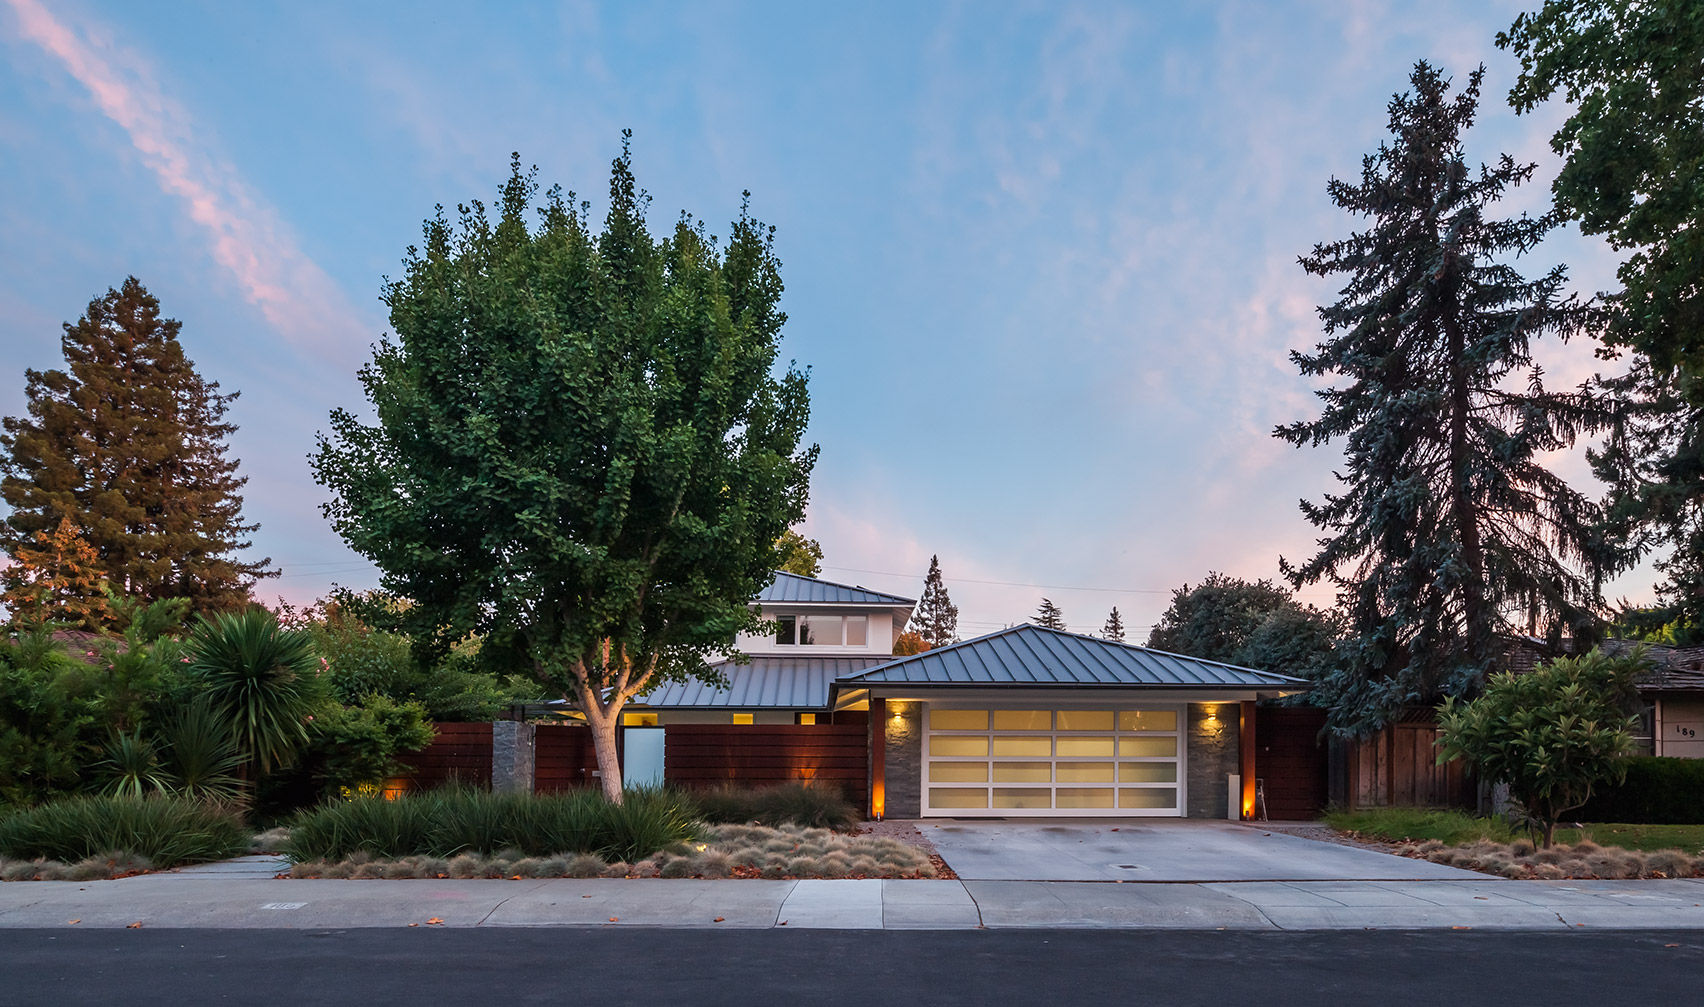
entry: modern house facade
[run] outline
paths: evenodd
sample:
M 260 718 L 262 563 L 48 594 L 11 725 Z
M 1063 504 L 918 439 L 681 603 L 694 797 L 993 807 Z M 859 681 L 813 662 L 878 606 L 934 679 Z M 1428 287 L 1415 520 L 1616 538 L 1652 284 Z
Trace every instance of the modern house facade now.
M 868 748 L 868 812 L 875 817 L 1241 817 L 1254 811 L 1256 701 L 1305 690 L 1302 680 L 1029 625 L 1017 626 L 913 656 L 895 658 L 891 648 L 912 613 L 912 599 L 780 572 L 754 604 L 775 633 L 738 641 L 749 661 L 714 665 L 724 682 L 672 684 L 659 689 L 632 705 L 628 724 L 865 725 Z M 769 743 L 763 733 L 752 733 L 753 747 Z

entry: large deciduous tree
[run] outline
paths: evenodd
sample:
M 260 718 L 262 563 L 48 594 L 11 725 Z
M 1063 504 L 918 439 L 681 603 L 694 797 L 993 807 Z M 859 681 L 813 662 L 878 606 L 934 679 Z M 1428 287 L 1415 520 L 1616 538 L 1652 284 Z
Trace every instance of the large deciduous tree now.
M 932 555 L 929 569 L 926 575 L 922 595 L 910 620 L 910 631 L 916 634 L 931 648 L 947 646 L 957 641 L 957 626 L 958 608 L 951 601 L 943 580 L 937 555 Z
M 742 211 L 723 245 L 684 215 L 665 239 L 650 236 L 625 143 L 610 175 L 610 205 L 600 234 L 588 225 L 587 205 L 550 190 L 534 227 L 527 225 L 537 186 L 516 160 L 492 221 L 481 203 L 426 221 L 424 249 L 409 249 L 403 275 L 384 289 L 394 335 L 383 339 L 360 376 L 378 417 L 375 425 L 338 409 L 312 461 L 316 476 L 334 495 L 325 511 L 346 542 L 381 568 L 383 589 L 411 601 L 398 616 L 429 661 L 469 634 L 481 634 L 480 660 L 497 669 L 524 668 L 583 714 L 592 732 L 606 796 L 621 800 L 615 728 L 628 699 L 669 679 L 707 676 L 706 657 L 760 626 L 749 602 L 773 578 L 777 539 L 803 516 L 816 448 L 800 446 L 809 414 L 805 374 L 777 371 L 782 284 L 770 230 Z
M 1605 298 L 1611 309 L 1605 340 L 1609 352 L 1633 351 L 1633 367 L 1609 389 L 1626 403 L 1628 413 L 1593 461 L 1599 477 L 1611 483 L 1608 526 L 1627 566 L 1656 548 L 1666 553 L 1658 568 L 1668 577 L 1661 590 L 1673 621 L 1694 628 L 1704 626 L 1704 183 L 1704 5 L 1695 1 L 1656 3 L 1631 0 L 1547 0 L 1538 11 L 1521 14 L 1496 43 L 1519 56 L 1523 68 L 1508 100 L 1522 114 L 1559 95 L 1572 111 L 1552 138 L 1552 148 L 1566 160 L 1553 186 L 1555 207 L 1588 235 L 1603 235 L 1624 257 L 1617 274 L 1623 288 Z
M 61 342 L 66 370 L 26 371 L 27 417 L 5 417 L 0 442 L 0 494 L 11 511 L 0 527 L 0 547 L 12 555 L 69 517 L 96 553 L 96 565 L 118 591 L 148 600 L 185 597 L 200 611 L 230 610 L 248 604 L 255 579 L 271 575 L 269 559 L 239 559 L 257 525 L 243 521 L 237 459 L 227 457 L 226 439 L 237 428 L 223 419 L 237 393 L 220 393 L 218 384 L 201 378 L 179 343 L 180 322 L 163 317 L 158 301 L 134 277 L 92 302 L 79 322 L 65 325 Z
M 1588 391 L 1561 392 L 1545 389 L 1531 347 L 1542 335 L 1568 336 L 1590 323 L 1591 313 L 1565 294 L 1562 266 L 1527 280 L 1506 259 L 1532 248 L 1555 223 L 1554 214 L 1498 219 L 1488 212 L 1510 187 L 1529 181 L 1535 169 L 1504 155 L 1490 166 L 1471 167 L 1461 142 L 1477 111 L 1483 67 L 1455 94 L 1441 71 L 1421 61 L 1410 74 L 1411 89 L 1389 103 L 1390 140 L 1364 159 L 1359 183 L 1333 179 L 1328 189 L 1335 205 L 1371 220 L 1368 229 L 1317 247 L 1300 261 L 1312 275 L 1344 277 L 1340 300 L 1319 309 L 1327 337 L 1312 352 L 1291 354 L 1302 375 L 1337 380 L 1317 393 L 1326 405 L 1318 418 L 1279 427 L 1275 435 L 1300 447 L 1343 441 L 1342 491 L 1301 505 L 1305 517 L 1324 532 L 1312 559 L 1282 568 L 1296 587 L 1326 580 L 1335 585 L 1349 626 L 1343 656 L 1319 689 L 1340 732 L 1376 729 L 1396 710 L 1474 691 L 1500 655 L 1499 634 L 1516 631 L 1556 637 L 1590 627 L 1597 608 L 1598 508 L 1541 463 L 1544 454 L 1569 447 L 1605 420 L 1601 402 Z
M 1333 614 L 1297 602 L 1286 588 L 1269 580 L 1250 581 L 1211 571 L 1198 585 L 1186 584 L 1172 592 L 1172 601 L 1148 634 L 1147 647 L 1245 667 L 1310 678 L 1321 676 L 1333 661 L 1339 628 Z
M 820 571 L 823 553 L 820 543 L 793 529 L 788 529 L 775 543 L 779 559 L 776 569 L 804 577 L 815 578 Z

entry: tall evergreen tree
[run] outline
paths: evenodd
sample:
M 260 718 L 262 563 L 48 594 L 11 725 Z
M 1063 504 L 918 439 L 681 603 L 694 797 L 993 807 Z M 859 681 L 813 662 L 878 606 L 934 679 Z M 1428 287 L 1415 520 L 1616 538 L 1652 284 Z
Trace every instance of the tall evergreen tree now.
M 1624 257 L 1616 272 L 1623 288 L 1606 296 L 1610 309 L 1605 341 L 1610 351 L 1631 350 L 1635 360 L 1628 374 L 1608 384 L 1628 412 L 1593 462 L 1597 475 L 1611 485 L 1608 528 L 1625 567 L 1656 549 L 1665 554 L 1657 566 L 1667 577 L 1659 587 L 1670 620 L 1695 631 L 1704 628 L 1704 247 L 1704 56 L 1704 6 L 1697 2 L 1651 3 L 1629 0 L 1546 0 L 1538 11 L 1521 14 L 1496 43 L 1520 56 L 1521 72 L 1508 101 L 1522 115 L 1560 94 L 1571 111 L 1551 140 L 1551 147 L 1566 160 L 1553 185 L 1556 208 L 1589 235 L 1603 235 Z
M 944 584 L 938 561 L 938 555 L 934 555 L 925 579 L 924 590 L 910 621 L 909 629 L 919 635 L 930 648 L 946 646 L 957 641 L 957 624 L 958 608 L 952 604 Z
M 269 559 L 246 561 L 237 556 L 257 526 L 242 520 L 238 460 L 227 457 L 226 439 L 237 428 L 223 419 L 237 393 L 226 394 L 197 374 L 178 341 L 180 322 L 162 317 L 159 302 L 132 276 L 121 287 L 93 300 L 79 322 L 65 325 L 61 341 L 65 370 L 26 371 L 27 417 L 5 417 L 0 438 L 0 496 L 11 509 L 0 529 L 0 546 L 10 554 L 68 518 L 79 527 L 115 589 L 149 600 L 185 596 L 201 611 L 235 608 L 247 603 L 255 579 L 271 575 Z
M 1562 394 L 1544 388 L 1530 345 L 1546 332 L 1566 337 L 1589 322 L 1588 312 L 1563 293 L 1563 267 L 1528 281 L 1501 259 L 1531 249 L 1555 223 L 1554 215 L 1496 220 L 1486 212 L 1509 187 L 1530 180 L 1535 168 L 1504 155 L 1493 165 L 1470 169 L 1460 139 L 1477 112 L 1483 67 L 1454 96 L 1440 71 L 1421 61 L 1410 76 L 1412 91 L 1396 96 L 1389 106 L 1392 140 L 1364 159 L 1360 184 L 1333 179 L 1328 189 L 1335 205 L 1372 219 L 1370 229 L 1316 248 L 1300 262 L 1312 275 L 1347 277 L 1338 302 L 1319 309 L 1328 338 L 1312 352 L 1291 354 L 1303 376 L 1342 379 L 1316 394 L 1326 403 L 1320 418 L 1278 428 L 1275 435 L 1300 447 L 1344 439 L 1343 492 L 1300 505 L 1306 518 L 1325 532 L 1314 558 L 1282 569 L 1295 586 L 1327 580 L 1336 586 L 1349 623 L 1344 657 L 1319 689 L 1339 732 L 1375 729 L 1399 709 L 1474 691 L 1499 655 L 1498 634 L 1517 630 L 1555 635 L 1589 626 L 1599 602 L 1596 579 L 1579 568 L 1595 561 L 1597 508 L 1538 461 L 1603 423 L 1601 403 L 1586 390 Z
M 1067 627 L 1063 617 L 1062 610 L 1048 598 L 1044 597 L 1035 617 L 1035 624 L 1042 627 L 1061 631 L 1065 631 Z
M 1121 643 L 1125 641 L 1125 631 L 1121 616 L 1115 605 L 1111 610 L 1102 630 L 1102 636 L 1106 639 Z

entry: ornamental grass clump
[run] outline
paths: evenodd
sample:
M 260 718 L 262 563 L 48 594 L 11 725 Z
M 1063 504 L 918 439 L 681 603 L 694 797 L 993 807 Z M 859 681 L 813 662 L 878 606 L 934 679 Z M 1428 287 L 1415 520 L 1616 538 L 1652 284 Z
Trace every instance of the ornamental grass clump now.
M 1537 848 L 1525 841 L 1501 844 L 1482 840 L 1454 848 L 1431 842 L 1398 846 L 1395 852 L 1420 859 L 1520 880 L 1675 878 L 1704 876 L 1704 857 L 1694 857 L 1681 850 L 1661 850 L 1646 853 L 1617 847 L 1601 847 L 1587 840 L 1572 846 L 1558 844 L 1548 848 Z
M 284 852 L 294 861 L 337 861 L 361 851 L 387 860 L 422 854 L 448 858 L 466 854 L 489 855 L 512 849 L 516 857 L 546 857 L 562 854 L 595 854 L 604 859 L 639 860 L 693 837 L 697 827 L 681 800 L 665 791 L 629 790 L 623 805 L 612 805 L 595 792 L 581 791 L 557 795 L 495 794 L 460 787 L 387 799 L 375 795 L 327 804 L 299 815 L 292 824 Z
M 146 858 L 155 868 L 226 859 L 243 853 L 250 837 L 234 810 L 182 798 L 148 797 L 81 796 L 68 798 L 12 814 L 0 822 L 0 855 L 12 858 L 57 860 L 69 864 L 117 853 Z

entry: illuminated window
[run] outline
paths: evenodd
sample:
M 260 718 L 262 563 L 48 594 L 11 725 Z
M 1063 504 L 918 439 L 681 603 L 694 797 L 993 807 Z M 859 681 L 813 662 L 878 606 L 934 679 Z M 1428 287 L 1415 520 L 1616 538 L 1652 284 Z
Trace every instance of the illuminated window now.
M 755 716 L 751 713 L 732 713 L 732 723 L 735 725 L 753 725 Z
M 813 713 L 799 713 L 797 716 L 797 723 L 800 725 L 815 725 L 817 722 L 817 714 Z
M 656 727 L 659 723 L 658 713 L 652 712 L 630 712 L 622 714 L 622 725 L 628 727 Z

